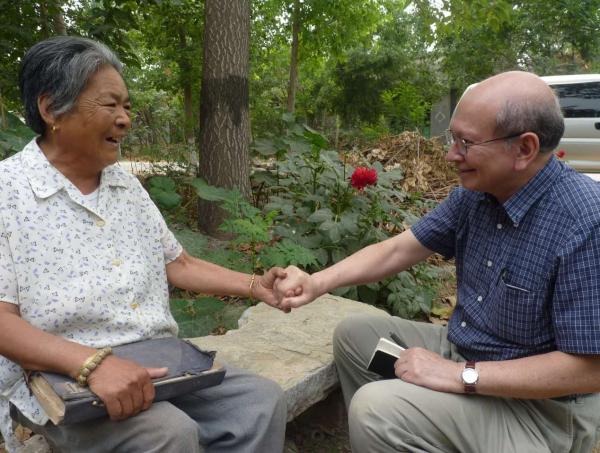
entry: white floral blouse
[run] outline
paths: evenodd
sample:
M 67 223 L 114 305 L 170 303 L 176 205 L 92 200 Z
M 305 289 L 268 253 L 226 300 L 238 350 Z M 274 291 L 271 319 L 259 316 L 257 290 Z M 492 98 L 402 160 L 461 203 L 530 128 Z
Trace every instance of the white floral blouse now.
M 0 163 L 0 301 L 19 305 L 21 317 L 40 329 L 92 347 L 113 346 L 146 338 L 177 334 L 177 326 L 169 310 L 166 265 L 178 257 L 183 249 L 168 228 L 161 215 L 137 179 L 124 171 L 117 164 L 105 168 L 102 173 L 96 207 L 89 206 L 81 192 L 48 161 L 34 139 L 19 153 Z M 20 366 L 0 355 L 0 428 L 9 448 L 15 446 L 8 414 L 8 401 L 12 402 L 33 422 L 43 424 L 49 419 L 26 388 Z

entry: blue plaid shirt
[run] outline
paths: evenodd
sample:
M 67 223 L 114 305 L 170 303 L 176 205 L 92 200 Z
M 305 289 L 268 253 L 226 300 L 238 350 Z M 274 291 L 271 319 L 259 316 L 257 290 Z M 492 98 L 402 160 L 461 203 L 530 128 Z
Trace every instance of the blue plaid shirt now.
M 424 246 L 448 258 L 455 257 L 457 276 L 458 295 L 457 306 L 448 324 L 448 338 L 468 360 L 504 360 L 549 352 L 555 350 L 579 354 L 600 354 L 600 184 L 574 171 L 552 157 L 546 166 L 516 194 L 502 205 L 492 196 L 458 187 L 446 200 L 412 227 L 413 233 Z

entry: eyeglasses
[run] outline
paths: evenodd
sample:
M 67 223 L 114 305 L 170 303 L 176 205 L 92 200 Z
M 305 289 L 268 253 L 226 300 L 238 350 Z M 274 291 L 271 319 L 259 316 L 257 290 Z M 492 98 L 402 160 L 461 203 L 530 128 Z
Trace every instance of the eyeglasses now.
M 455 137 L 454 133 L 448 128 L 445 132 L 445 136 L 446 142 L 450 147 L 456 144 L 458 153 L 463 156 L 466 156 L 469 148 L 476 145 L 483 145 L 502 140 L 507 140 L 518 137 L 524 133 L 524 132 L 496 138 L 484 141 L 478 142 L 469 142 L 463 139 L 459 139 Z

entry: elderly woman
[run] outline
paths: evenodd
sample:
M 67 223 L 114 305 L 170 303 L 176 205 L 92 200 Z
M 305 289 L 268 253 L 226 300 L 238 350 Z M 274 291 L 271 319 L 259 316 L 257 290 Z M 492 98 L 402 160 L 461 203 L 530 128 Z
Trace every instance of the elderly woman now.
M 88 377 L 89 386 L 103 401 L 111 418 L 65 426 L 54 426 L 28 390 L 21 370 L 48 370 L 76 377 L 83 363 L 100 348 L 151 338 L 177 335 L 177 326 L 168 308 L 168 284 L 203 293 L 255 296 L 274 306 L 273 279 L 286 275 L 278 268 L 257 279 L 193 258 L 182 249 L 139 182 L 116 165 L 120 143 L 131 128 L 130 101 L 118 58 L 103 45 L 87 39 L 57 36 L 34 45 L 23 58 L 20 76 L 20 86 L 27 124 L 39 135 L 18 154 L 0 163 L 0 350 L 0 416 L 4 438 L 10 441 L 9 401 L 17 408 L 20 421 L 44 437 L 59 451 L 102 452 L 198 452 L 202 444 L 207 452 L 281 452 L 287 415 L 281 389 L 273 382 L 230 367 L 222 384 L 167 401 L 152 404 L 154 393 L 150 378 L 163 376 L 166 369 L 148 369 L 110 354 Z

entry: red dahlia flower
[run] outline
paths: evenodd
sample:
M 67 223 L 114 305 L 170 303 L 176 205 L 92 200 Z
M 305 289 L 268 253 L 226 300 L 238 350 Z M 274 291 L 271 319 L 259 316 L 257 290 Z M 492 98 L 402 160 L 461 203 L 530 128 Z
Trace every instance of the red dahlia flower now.
M 566 152 L 562 149 L 561 149 L 554 154 L 560 159 L 563 158 L 566 154 Z
M 363 190 L 366 186 L 370 185 L 374 185 L 377 181 L 377 171 L 372 168 L 370 169 L 366 167 L 357 167 L 351 176 L 351 186 L 359 190 Z

